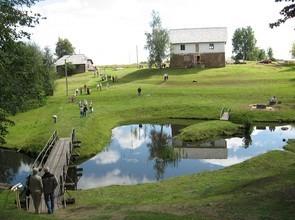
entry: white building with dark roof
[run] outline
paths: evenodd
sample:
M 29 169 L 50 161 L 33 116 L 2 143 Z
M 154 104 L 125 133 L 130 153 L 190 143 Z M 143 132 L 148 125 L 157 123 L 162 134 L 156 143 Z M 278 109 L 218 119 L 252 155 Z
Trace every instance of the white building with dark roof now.
M 173 29 L 169 30 L 170 47 L 171 51 L 170 64 L 171 67 L 182 68 L 192 67 L 200 65 L 204 65 L 207 67 L 225 67 L 225 46 L 227 39 L 227 29 L 224 27 L 214 27 L 212 28 L 201 28 L 179 29 Z
M 75 67 L 72 73 L 83 73 L 89 71 L 94 71 L 95 69 L 95 65 L 94 67 L 92 59 L 90 59 L 83 54 L 75 54 L 73 55 L 65 55 L 56 61 L 55 64 L 57 73 L 64 74 L 64 69 L 65 61 L 68 63 L 70 63 L 75 66 Z

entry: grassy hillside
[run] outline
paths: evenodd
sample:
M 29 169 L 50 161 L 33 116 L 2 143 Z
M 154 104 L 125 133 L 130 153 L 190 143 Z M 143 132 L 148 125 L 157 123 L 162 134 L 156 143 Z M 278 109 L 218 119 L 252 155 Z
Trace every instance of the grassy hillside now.
M 111 87 L 96 92 L 96 85 L 99 80 L 90 73 L 75 75 L 69 78 L 70 94 L 73 94 L 75 89 L 81 87 L 85 84 L 91 87 L 93 93 L 89 96 L 85 95 L 78 96 L 78 100 L 86 99 L 93 102 L 94 112 L 86 118 L 80 118 L 79 109 L 77 103 L 70 103 L 65 95 L 65 79 L 58 79 L 54 97 L 49 97 L 46 106 L 19 114 L 11 118 L 17 125 L 11 128 L 7 137 L 7 146 L 27 151 L 36 152 L 44 145 L 53 130 L 57 129 L 61 136 L 68 136 L 72 128 L 76 128 L 78 137 L 83 142 L 81 156 L 87 157 L 95 154 L 103 148 L 109 140 L 112 128 L 121 124 L 132 122 L 164 121 L 168 122 L 177 118 L 204 119 L 218 119 L 221 107 L 230 107 L 232 111 L 232 121 L 239 122 L 246 117 L 258 121 L 293 121 L 295 117 L 295 93 L 295 66 L 262 65 L 251 63 L 246 65 L 230 65 L 225 68 L 199 69 L 151 70 L 147 69 L 139 70 L 128 68 L 116 71 L 110 69 L 106 70 L 107 74 L 119 76 L 119 82 L 114 84 L 110 83 Z M 266 103 L 273 94 L 283 103 L 273 111 L 255 111 L 249 110 L 249 104 L 258 103 Z M 54 125 L 51 118 L 53 114 L 58 115 L 58 123 Z M 169 80 L 165 83 L 162 78 L 164 72 L 169 73 Z M 137 96 L 136 91 L 139 85 L 142 89 L 142 96 Z
M 257 65 L 252 63 L 245 65 L 234 65 L 219 69 L 157 70 L 137 70 L 128 68 L 118 71 L 107 70 L 109 74 L 118 74 L 119 82 L 101 92 L 94 89 L 98 79 L 89 74 L 73 75 L 69 80 L 71 91 L 86 84 L 92 87 L 93 93 L 89 96 L 84 95 L 77 98 L 93 100 L 95 112 L 85 118 L 80 118 L 77 104 L 69 103 L 65 95 L 65 79 L 58 80 L 55 96 L 49 98 L 46 106 L 11 117 L 17 123 L 10 131 L 7 146 L 14 147 L 28 151 L 38 151 L 46 141 L 52 131 L 57 128 L 62 137 L 69 135 L 72 126 L 77 129 L 79 139 L 83 142 L 81 153 L 85 157 L 96 153 L 103 148 L 109 140 L 112 128 L 122 123 L 137 122 L 175 122 L 188 125 L 181 119 L 190 118 L 189 124 L 202 123 L 198 126 L 194 125 L 183 130 L 183 135 L 194 136 L 196 132 L 203 135 L 218 135 L 226 128 L 230 132 L 235 131 L 237 126 L 231 123 L 209 122 L 202 122 L 192 119 L 218 119 L 220 110 L 223 106 L 232 108 L 232 121 L 241 123 L 247 119 L 259 121 L 293 121 L 295 104 L 294 99 L 295 71 L 294 66 Z M 60 209 L 53 216 L 32 214 L 15 210 L 13 194 L 6 191 L 0 191 L 0 219 L 8 220 L 21 219 L 25 220 L 34 219 L 174 219 L 235 220 L 239 219 L 270 220 L 293 219 L 295 214 L 295 187 L 295 164 L 294 141 L 290 141 L 285 151 L 274 151 L 221 170 L 174 178 L 156 183 L 131 186 L 116 186 L 71 192 L 76 199 L 76 204 L 65 209 Z M 282 103 L 273 112 L 249 110 L 248 105 L 254 103 L 265 103 L 273 95 L 277 96 Z M 135 90 L 141 85 L 144 94 L 138 98 Z M 51 117 L 53 113 L 58 115 L 58 123 L 53 125 Z M 169 75 L 169 82 L 163 82 L 162 77 L 165 70 Z M 195 131 L 192 135 L 191 130 Z
M 256 220 L 264 219 L 275 220 L 288 220 L 294 219 L 295 209 L 295 190 L 294 186 L 295 178 L 295 153 L 287 151 L 273 151 L 231 167 L 226 168 L 222 170 L 174 178 L 156 183 L 131 186 L 116 186 L 72 192 L 70 194 L 76 198 L 76 204 L 69 206 L 65 209 L 58 210 L 53 216 L 28 214 L 23 211 L 16 211 L 13 203 L 14 195 L 7 196 L 7 191 L 0 191 L 0 215 L 2 220 L 27 219 L 142 219 L 182 219 L 215 220 L 225 219 L 230 220 L 245 220 L 249 219 Z

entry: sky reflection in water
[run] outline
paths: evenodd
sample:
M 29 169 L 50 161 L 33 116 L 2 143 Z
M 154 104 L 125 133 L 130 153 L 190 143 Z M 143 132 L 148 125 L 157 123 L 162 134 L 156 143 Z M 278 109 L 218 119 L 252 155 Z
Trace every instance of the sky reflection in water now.
M 78 183 L 78 187 L 83 189 L 111 185 L 118 185 L 143 183 L 152 182 L 170 177 L 183 175 L 218 169 L 238 163 L 271 150 L 280 149 L 287 143 L 282 140 L 286 140 L 295 138 L 295 129 L 291 126 L 263 127 L 259 129 L 255 127 L 251 135 L 251 140 L 247 139 L 246 142 L 250 142 L 249 146 L 245 146 L 245 139 L 236 137 L 204 144 L 198 147 L 187 146 L 183 148 L 175 147 L 176 145 L 172 138 L 179 130 L 179 126 L 143 124 L 145 125 L 131 125 L 118 127 L 113 129 L 111 142 L 105 150 L 79 166 L 83 168 L 83 175 Z
M 30 171 L 30 166 L 33 162 L 33 159 L 23 154 L 15 152 L 10 150 L 0 149 L 0 182 L 2 183 L 15 184 L 21 182 L 21 183 L 25 183 L 25 179 L 29 174 L 31 170 Z

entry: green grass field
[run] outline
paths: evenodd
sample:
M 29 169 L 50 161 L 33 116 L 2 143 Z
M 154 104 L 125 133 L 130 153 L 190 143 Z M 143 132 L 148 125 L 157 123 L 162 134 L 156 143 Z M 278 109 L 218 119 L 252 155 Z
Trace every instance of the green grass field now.
M 237 130 L 237 125 L 231 123 L 209 122 L 200 122 L 200 119 L 218 119 L 221 107 L 230 107 L 232 111 L 232 121 L 241 125 L 246 119 L 253 121 L 293 122 L 295 118 L 295 66 L 258 65 L 252 63 L 245 65 L 231 65 L 220 69 L 137 70 L 129 68 L 118 71 L 107 70 L 107 74 L 116 74 L 119 78 L 119 82 L 102 91 L 96 91 L 95 86 L 98 79 L 89 73 L 72 76 L 69 80 L 71 94 L 77 88 L 86 84 L 91 87 L 93 92 L 89 97 L 85 95 L 77 98 L 92 100 L 94 104 L 94 112 L 86 118 L 80 118 L 77 104 L 69 103 L 65 95 L 65 79 L 58 79 L 55 96 L 48 98 L 47 105 L 37 109 L 18 114 L 10 119 L 16 121 L 16 126 L 11 128 L 7 140 L 7 146 L 33 152 L 39 151 L 53 130 L 57 129 L 61 136 L 69 136 L 72 127 L 77 129 L 79 139 L 82 141 L 81 156 L 87 157 L 100 151 L 109 141 L 112 128 L 121 124 L 145 122 L 175 122 L 192 126 L 183 130 L 185 138 L 194 139 L 196 133 L 207 137 L 219 135 L 224 130 L 231 132 Z M 295 211 L 295 141 L 290 141 L 285 151 L 274 151 L 221 170 L 174 178 L 155 183 L 130 186 L 115 186 L 72 192 L 71 193 L 76 199 L 76 204 L 57 211 L 53 216 L 28 214 L 23 211 L 16 211 L 13 203 L 14 195 L 5 191 L 0 191 L 0 219 L 117 219 L 162 219 L 247 220 L 288 220 L 294 219 Z M 249 110 L 249 104 L 258 103 L 266 103 L 273 94 L 283 103 L 276 107 L 274 111 Z M 169 75 L 169 82 L 163 82 L 162 77 L 165 70 Z M 58 115 L 58 123 L 53 125 L 51 117 L 54 113 Z M 144 90 L 142 96 L 138 97 L 135 92 L 139 86 Z M 190 119 L 189 122 L 182 119 Z M 193 130 L 194 134 L 189 133 Z
M 294 141 L 288 145 L 288 151 L 273 151 L 249 160 L 237 165 L 232 166 L 219 171 L 207 172 L 188 176 L 178 177 L 156 183 L 131 186 L 114 186 L 81 191 L 69 192 L 76 198 L 76 204 L 69 206 L 65 209 L 59 209 L 52 217 L 46 214 L 38 215 L 26 213 L 25 211 L 16 211 L 14 203 L 14 194 L 8 194 L 8 191 L 0 191 L 0 215 L 2 220 L 16 220 L 20 219 L 24 220 L 39 219 L 111 219 L 168 219 L 225 220 L 258 220 L 262 219 L 277 220 L 293 220 L 295 213 L 295 188 L 294 184 L 295 180 L 295 155 L 294 151 L 295 147 Z
M 86 99 L 93 102 L 94 112 L 86 118 L 80 118 L 78 104 L 69 102 L 65 90 L 65 79 L 56 80 L 56 88 L 54 97 L 49 97 L 46 106 L 10 117 L 17 125 L 10 128 L 6 146 L 19 149 L 28 152 L 38 152 L 46 142 L 53 131 L 57 129 L 60 136 L 69 136 L 72 128 L 76 128 L 78 137 L 82 142 L 81 157 L 88 157 L 97 153 L 108 143 L 111 133 L 111 129 L 121 124 L 145 122 L 172 122 L 176 119 L 218 119 L 221 107 L 229 107 L 232 111 L 231 120 L 240 124 L 246 117 L 254 121 L 294 121 L 295 117 L 295 66 L 262 65 L 251 63 L 246 65 L 230 65 L 225 68 L 199 69 L 171 69 L 160 70 L 150 69 L 137 70 L 133 68 L 127 68 L 116 71 L 109 69 L 105 70 L 108 75 L 118 75 L 119 82 L 114 84 L 110 83 L 111 87 L 96 92 L 96 84 L 100 80 L 89 73 L 75 75 L 69 78 L 69 86 L 70 94 L 74 94 L 75 89 L 81 87 L 85 84 L 92 88 L 92 94 L 79 96 L 76 101 Z M 282 102 L 273 112 L 263 111 L 249 111 L 249 104 L 258 103 L 267 103 L 269 98 L 274 95 Z M 164 72 L 168 72 L 169 80 L 165 83 L 162 78 Z M 58 115 L 58 123 L 54 124 L 51 118 L 53 114 Z M 136 93 L 139 85 L 142 89 L 142 96 L 138 97 Z

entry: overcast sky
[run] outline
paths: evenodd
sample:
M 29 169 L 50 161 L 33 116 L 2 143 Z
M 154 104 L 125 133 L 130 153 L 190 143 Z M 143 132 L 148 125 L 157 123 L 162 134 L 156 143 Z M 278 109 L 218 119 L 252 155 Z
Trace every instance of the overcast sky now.
M 106 64 L 111 64 L 136 63 L 136 45 L 138 45 L 140 62 L 147 59 L 147 53 L 144 49 L 145 41 L 145 37 L 144 33 L 150 31 L 149 23 L 151 20 L 151 10 L 159 11 L 163 26 L 168 29 L 179 28 L 210 27 L 227 27 L 228 31 L 228 39 L 226 47 L 226 57 L 230 57 L 232 48 L 231 41 L 233 33 L 236 28 L 250 26 L 254 29 L 258 47 L 265 49 L 272 47 L 276 58 L 291 59 L 290 51 L 292 43 L 295 41 L 295 19 L 289 21 L 278 28 L 270 29 L 268 24 L 279 18 L 279 11 L 286 3 L 275 3 L 275 0 L 157 0 L 43 0 L 33 7 L 34 11 L 39 12 L 48 19 L 42 21 L 37 27 L 31 30 L 33 34 L 32 40 L 42 47 L 48 46 L 54 51 L 58 37 L 68 38 L 76 49 L 76 53 L 82 53 L 93 59 L 97 65 Z

